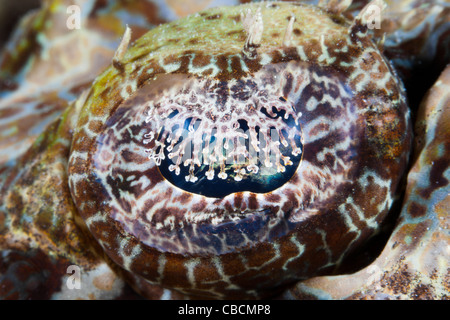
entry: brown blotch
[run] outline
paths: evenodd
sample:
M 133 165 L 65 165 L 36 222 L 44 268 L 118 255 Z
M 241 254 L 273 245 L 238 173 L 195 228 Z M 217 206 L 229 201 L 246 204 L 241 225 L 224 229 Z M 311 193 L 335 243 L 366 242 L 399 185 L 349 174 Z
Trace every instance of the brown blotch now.
M 248 203 L 249 203 L 248 205 L 249 209 L 253 210 L 257 209 L 259 204 L 258 205 L 258 201 L 256 197 L 256 194 L 251 193 L 249 197 Z
M 445 158 L 441 158 L 434 161 L 434 163 L 431 168 L 429 176 L 429 188 L 423 189 L 420 193 L 423 198 L 428 199 L 434 191 L 440 188 L 447 186 L 450 182 L 444 177 L 444 173 L 450 165 L 450 160 Z
M 122 150 L 121 153 L 121 155 L 126 162 L 131 163 L 133 162 L 138 163 L 141 157 L 142 156 L 138 153 L 133 152 L 128 150 Z
M 221 70 L 220 74 L 221 74 L 223 78 L 226 78 L 225 74 L 227 73 L 228 63 L 227 55 L 222 54 L 216 57 L 216 63 L 220 70 Z
M 271 193 L 265 195 L 267 201 L 276 203 L 280 202 L 281 198 L 279 195 Z
M 179 203 L 184 205 L 190 202 L 192 198 L 192 194 L 185 192 L 179 196 L 174 198 L 173 201 L 174 202 L 179 202 Z
M 241 21 L 241 17 L 238 15 L 234 16 L 231 16 L 230 19 L 235 20 L 233 21 L 240 22 Z
M 100 91 L 99 97 L 103 100 L 107 100 L 108 96 L 111 91 L 111 87 L 106 87 L 101 93 Z
M 230 36 L 237 34 L 240 34 L 244 31 L 240 30 L 235 30 L 228 32 L 227 35 Z
M 209 64 L 211 59 L 211 57 L 207 55 L 200 54 L 196 54 L 193 59 L 192 61 L 192 65 L 195 67 L 203 67 Z
M 165 70 L 158 64 L 153 61 L 149 63 L 145 66 L 145 67 L 141 73 L 138 78 L 138 86 L 141 86 L 153 76 L 156 74 L 161 74 L 165 73 Z M 151 68 L 153 70 L 150 72 Z
M 416 225 L 408 225 L 412 228 L 408 231 L 408 235 L 412 236 L 411 237 L 411 242 L 409 245 L 410 248 L 414 248 L 418 246 L 419 246 L 420 242 L 423 241 L 424 236 L 430 232 L 429 230 L 430 228 L 431 222 L 430 220 L 426 220 L 422 222 L 421 222 Z
M 162 175 L 157 168 L 158 167 L 154 167 L 147 171 L 146 171 L 145 175 L 149 178 L 152 183 L 153 184 L 155 185 L 160 182 L 166 179 L 162 176 Z
M 75 150 L 76 150 L 81 153 L 90 151 L 91 145 L 92 147 L 95 143 L 96 142 L 94 138 L 91 138 L 84 134 L 80 134 L 80 136 L 75 139 L 72 145 L 72 149 Z
M 335 23 L 339 25 L 345 25 L 346 21 L 342 16 L 337 15 L 333 15 L 332 17 L 331 15 L 331 20 Z
M 199 43 L 199 39 L 197 38 L 193 38 L 189 40 L 188 43 L 194 45 L 195 45 Z
M 90 131 L 95 132 L 93 133 L 99 134 L 103 126 L 103 123 L 101 121 L 97 120 L 91 120 L 88 126 Z
M 62 279 L 70 263 L 65 258 L 53 258 L 40 249 L 32 249 L 25 252 L 17 250 L 10 251 L 5 258 L 0 257 L 0 273 L 5 276 L 0 278 L 0 295 L 5 299 L 36 300 L 48 300 L 52 298 L 53 294 L 59 292 L 63 284 Z M 17 280 L 13 283 L 9 282 L 11 278 Z M 6 258 L 9 263 L 5 263 Z
M 188 73 L 189 71 L 189 66 L 191 58 L 191 53 L 187 53 L 193 51 L 189 50 L 185 52 L 178 60 L 180 62 L 180 66 L 178 70 L 175 72 L 180 73 Z
M 192 287 L 187 276 L 187 271 L 184 264 L 187 261 L 171 254 L 165 254 L 168 260 L 165 266 L 163 274 L 164 282 L 167 287 L 176 287 L 187 288 Z
M 242 193 L 240 192 L 239 192 L 234 195 L 234 205 L 236 209 L 237 209 L 241 208 L 243 197 Z
M 133 92 L 131 85 L 127 85 L 126 90 L 126 91 L 130 96 Z
M 409 213 L 411 217 L 415 218 L 417 217 L 421 217 L 426 215 L 427 211 L 426 207 L 423 206 L 415 202 L 411 202 L 409 206 L 408 207 L 408 213 Z
M 228 202 L 225 202 L 223 206 L 224 206 L 224 209 L 228 212 L 233 212 L 234 210 L 234 208 L 231 203 L 227 201 Z
M 6 231 L 6 216 L 5 212 L 1 211 L 0 212 L 0 234 L 1 234 Z
M 289 48 L 285 48 L 282 54 L 281 50 L 276 50 L 271 53 L 272 57 L 272 63 L 274 64 L 279 63 L 293 61 L 291 60 L 299 61 L 300 59 L 296 48 L 295 47 L 291 47 Z
M 247 257 L 248 267 L 252 268 L 253 267 L 260 267 L 266 263 L 268 261 L 273 260 L 276 255 L 274 248 L 271 244 L 265 243 L 261 245 L 260 250 L 253 250 L 247 253 Z
M 266 7 L 271 9 L 275 9 L 279 8 L 279 5 L 272 3 L 271 3 L 266 6 Z
M 432 287 L 428 285 L 423 284 L 419 284 L 414 290 L 412 294 L 412 298 L 416 300 L 433 300 L 434 298 L 433 291 L 434 291 Z
M 300 36 L 302 33 L 302 31 L 300 29 L 296 28 L 292 30 L 294 31 L 293 32 L 296 36 Z
M 312 130 L 311 128 L 310 135 L 313 136 L 314 136 L 320 133 L 321 132 L 328 132 L 329 130 L 329 124 L 323 123 L 318 123 Z
M 242 42 L 246 41 L 247 37 L 245 34 L 241 34 L 238 39 L 238 40 Z
M 213 15 L 206 17 L 207 20 L 212 20 L 219 19 L 223 16 L 220 14 L 217 14 Z
M 203 287 L 207 288 L 211 286 L 211 282 L 216 282 L 221 280 L 222 276 L 218 273 L 216 268 L 212 262 L 208 259 L 202 259 L 201 263 L 197 264 L 193 271 L 195 279 L 201 279 L 198 284 L 199 288 Z
M 209 69 L 208 69 L 202 72 L 201 75 L 204 77 L 210 76 L 213 72 L 213 69 L 211 68 Z
M 222 54 L 216 57 L 217 61 L 217 65 L 220 69 L 220 73 L 218 74 L 217 78 L 222 81 L 226 81 L 232 79 L 239 79 L 245 76 L 247 74 L 242 69 L 241 62 L 241 58 L 237 56 L 232 56 L 231 58 L 226 54 Z M 250 63 L 246 63 L 248 68 L 252 71 L 253 67 Z M 232 71 L 230 73 L 228 70 L 228 65 L 230 65 Z
M 205 209 L 207 205 L 206 201 L 203 199 L 202 198 L 199 202 L 194 204 L 191 209 L 192 212 L 203 212 Z
M 123 74 L 125 71 L 124 64 L 119 61 L 115 59 L 114 58 L 112 64 L 115 69 L 120 73 L 118 74 Z
M 11 117 L 21 112 L 21 108 L 15 107 L 11 107 L 5 108 L 1 110 L 0 111 L 0 118 L 4 119 L 10 117 Z
M 175 54 L 171 54 L 166 57 L 165 57 L 163 61 L 164 65 L 172 64 L 178 62 L 178 56 L 174 55 Z

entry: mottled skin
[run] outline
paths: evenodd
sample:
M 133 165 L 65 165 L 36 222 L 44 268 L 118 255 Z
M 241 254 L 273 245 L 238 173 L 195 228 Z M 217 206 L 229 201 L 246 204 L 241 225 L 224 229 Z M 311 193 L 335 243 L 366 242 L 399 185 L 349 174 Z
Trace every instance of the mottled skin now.
M 0 163 L 12 161 L 25 152 L 40 133 L 66 108 L 68 103 L 76 98 L 85 88 L 89 87 L 93 80 L 103 69 L 109 65 L 127 25 L 133 30 L 132 37 L 133 41 L 150 29 L 160 24 L 195 12 L 204 8 L 206 4 L 199 3 L 181 7 L 169 3 L 162 7 L 147 1 L 111 1 L 81 0 L 77 2 L 82 9 L 80 29 L 69 30 L 66 25 L 69 15 L 66 9 L 75 2 L 67 0 L 42 0 L 42 8 L 21 20 L 11 39 L 4 49 L 0 61 L 1 74 L 0 93 L 2 100 L 0 105 L 2 121 L 0 125 L 1 132 L 0 147 Z M 57 60 L 48 58 L 58 56 Z M 214 5 L 214 0 L 207 5 Z
M 70 103 L 64 112 L 17 162 L 3 170 L 0 216 L 0 245 L 2 249 L 0 264 L 0 293 L 3 298 L 95 298 L 108 299 L 135 296 L 125 284 L 124 279 L 146 298 L 181 298 L 180 292 L 195 298 L 197 294 L 220 298 L 254 298 L 272 295 L 293 281 L 333 271 L 334 265 L 376 231 L 398 193 L 397 184 L 404 170 L 409 148 L 408 114 L 402 95 L 402 88 L 394 75 L 389 75 L 390 66 L 377 52 L 377 48 L 356 22 L 354 32 L 345 33 L 351 26 L 335 16 L 342 8 L 331 0 L 327 10 L 334 11 L 330 19 L 323 10 L 313 9 L 320 18 L 320 29 L 306 20 L 314 13 L 304 14 L 309 7 L 288 7 L 280 3 L 263 9 L 264 32 L 261 43 L 251 43 L 240 16 L 241 9 L 214 10 L 157 29 L 142 38 L 96 80 L 92 89 L 85 91 L 75 103 Z M 313 85 L 315 80 L 333 100 L 323 99 L 331 107 L 335 100 L 334 91 L 317 80 L 317 69 L 338 65 L 341 73 L 347 75 L 352 94 L 346 98 L 342 90 L 341 103 L 357 104 L 362 118 L 346 128 L 345 123 L 359 117 L 344 108 L 339 114 L 348 120 L 342 123 L 331 115 L 333 144 L 344 146 L 340 153 L 355 149 L 360 154 L 355 169 L 346 169 L 353 162 L 337 153 L 309 152 L 308 140 L 320 135 L 323 126 L 308 127 L 321 112 L 308 114 L 307 109 L 298 109 L 304 142 L 303 160 L 299 167 L 303 174 L 314 172 L 314 162 L 326 156 L 329 164 L 341 163 L 345 177 L 355 181 L 350 196 L 340 190 L 338 200 L 330 198 L 319 186 L 315 192 L 308 183 L 294 178 L 280 188 L 266 195 L 241 192 L 216 200 L 177 190 L 158 173 L 157 166 L 144 155 L 123 157 L 107 139 L 117 137 L 121 129 L 108 129 L 121 119 L 113 114 L 119 110 L 143 129 L 148 109 L 138 92 L 147 93 L 145 86 L 165 85 L 158 73 L 178 73 L 227 81 L 284 73 L 288 81 L 276 83 L 289 102 L 296 90 L 286 88 L 290 78 L 299 79 L 298 71 Z M 448 298 L 448 144 L 448 71 L 425 99 L 420 110 L 418 114 L 416 160 L 408 178 L 407 192 L 399 222 L 384 250 L 374 263 L 352 275 L 318 277 L 302 282 L 281 294 L 282 298 Z M 109 190 L 101 180 L 102 175 L 108 176 L 109 165 L 95 156 L 97 137 L 107 137 L 103 150 L 126 162 L 148 166 L 150 178 L 159 180 L 158 191 L 166 190 L 163 197 L 151 196 L 147 200 L 155 204 L 168 203 L 173 218 L 166 222 L 160 214 L 151 222 L 158 227 L 140 243 L 137 239 L 144 235 L 145 225 L 130 224 L 118 211 L 125 203 L 111 201 L 111 191 L 125 189 L 122 183 Z M 199 230 L 185 228 L 187 242 L 173 242 L 170 236 L 171 225 L 214 218 L 220 224 L 237 211 L 238 222 L 245 215 L 258 217 L 258 211 L 304 222 L 275 228 L 277 220 L 268 220 L 279 234 L 268 238 L 263 228 L 257 232 L 256 245 L 240 242 L 225 246 L 198 245 L 188 238 Z M 82 267 L 83 290 L 67 290 L 67 266 L 73 264 Z M 431 10 L 431 16 L 441 38 L 445 39 L 445 10 Z M 122 134 L 118 145 L 125 146 L 131 142 L 143 149 L 153 144 L 143 142 L 146 131 L 140 130 L 133 141 Z M 421 59 L 437 68 L 447 61 L 448 53 Z M 297 108 L 303 108 L 314 95 L 303 89 Z M 340 86 L 340 76 L 325 68 L 331 85 Z M 363 145 L 345 148 L 346 136 L 356 131 L 352 137 Z M 290 38 L 284 37 L 292 12 L 296 15 Z M 296 194 L 296 190 L 311 190 L 316 202 Z M 386 42 L 386 55 L 392 57 L 402 51 L 389 49 L 389 36 Z M 402 75 L 413 69 L 414 63 L 401 65 Z M 315 210 L 315 204 L 320 205 L 319 214 L 304 214 L 305 208 Z M 215 229 L 214 234 L 226 236 L 236 231 Z M 167 81 L 176 87 L 181 80 L 170 76 Z M 208 30 L 208 38 L 194 36 L 203 29 Z M 401 61 L 413 61 L 418 54 L 414 53 Z M 442 39 L 431 44 L 445 49 Z M 376 161 L 365 158 L 368 153 L 375 153 Z M 332 36 L 325 38 L 315 36 L 319 32 Z M 350 56 L 341 49 L 350 45 Z M 330 176 L 322 181 L 340 181 Z M 362 132 L 360 121 L 368 125 Z M 342 176 L 342 168 L 332 173 Z M 179 211 L 179 207 L 192 208 L 188 211 Z M 217 58 L 218 63 L 211 64 L 211 57 Z M 282 216 L 288 212 L 296 212 L 290 217 Z M 202 84 L 200 94 L 208 92 Z M 375 200 L 367 202 L 367 193 Z M 184 38 L 178 39 L 182 27 Z M 328 148 L 319 144 L 316 150 Z M 212 119 L 224 114 L 211 114 Z M 306 62 L 317 65 L 313 69 Z M 425 28 L 432 34 L 434 28 Z
M 372 264 L 354 274 L 315 278 L 304 281 L 286 292 L 283 297 L 289 299 L 443 299 L 449 299 L 450 282 L 449 263 L 450 248 L 449 243 L 449 228 L 448 209 L 450 205 L 450 198 L 448 190 L 449 162 L 449 145 L 450 67 L 447 67 L 424 99 L 419 109 L 416 125 L 415 154 L 413 158 L 413 165 L 408 175 L 406 195 L 397 225 L 383 251 Z
M 87 97 L 74 132 L 68 169 L 70 190 L 76 206 L 91 232 L 111 259 L 148 285 L 158 284 L 187 294 L 223 298 L 257 298 L 272 295 L 290 282 L 330 270 L 373 233 L 384 218 L 397 194 L 399 179 L 406 167 L 410 135 L 409 118 L 401 86 L 357 19 L 352 27 L 335 23 L 325 12 L 311 6 L 275 4 L 261 7 L 261 21 L 266 21 L 260 43 L 251 42 L 238 22 L 241 12 L 258 8 L 254 5 L 212 10 L 154 29 L 138 40 L 120 61 L 120 66 L 111 67 L 97 79 Z M 197 129 L 186 138 L 205 135 L 215 127 L 220 156 L 222 140 L 237 134 L 238 119 L 246 122 L 252 136 L 251 128 L 284 128 L 281 122 L 271 124 L 261 109 L 267 107 L 269 115 L 274 105 L 300 124 L 303 144 L 303 158 L 294 176 L 282 186 L 271 192 L 252 192 L 253 188 L 220 197 L 185 192 L 185 187 L 167 182 L 159 171 L 166 163 L 161 163 L 163 147 L 147 156 L 140 142 L 149 131 L 163 136 L 172 126 L 167 118 L 174 110 L 178 112 L 170 121 L 176 123 L 192 117 L 201 119 Z M 303 31 L 297 35 L 293 32 L 288 45 L 283 43 L 284 22 L 294 15 L 298 21 L 293 27 Z M 207 180 L 223 180 L 234 171 L 225 170 L 218 154 L 213 153 L 218 167 Z M 252 160 L 249 154 L 248 162 L 237 170 L 249 176 L 262 173 L 251 172 Z M 195 165 L 185 179 L 193 184 L 204 174 L 194 175 Z M 214 162 L 209 157 L 202 162 L 211 169 Z M 250 24 L 258 26 L 258 17 L 249 16 Z M 163 143 L 154 139 L 146 143 L 151 147 Z M 241 183 L 237 175 L 226 184 Z M 373 201 L 361 201 L 365 195 L 371 195 Z M 198 151 L 194 145 L 192 161 Z M 206 51 L 214 43 L 221 44 Z M 277 154 L 278 150 L 271 147 L 271 152 Z M 208 38 L 198 36 L 208 32 Z M 176 38 L 182 32 L 183 39 Z

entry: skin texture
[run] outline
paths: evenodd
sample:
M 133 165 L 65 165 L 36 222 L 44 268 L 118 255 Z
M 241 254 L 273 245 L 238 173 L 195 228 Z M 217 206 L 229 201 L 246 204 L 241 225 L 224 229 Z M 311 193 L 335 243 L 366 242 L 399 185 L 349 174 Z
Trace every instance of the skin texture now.
M 85 102 L 74 134 L 69 162 L 69 184 L 75 204 L 91 232 L 114 262 L 151 284 L 173 287 L 188 295 L 255 298 L 264 297 L 292 281 L 328 271 L 375 231 L 385 216 L 396 195 L 398 180 L 405 168 L 410 136 L 409 117 L 399 83 L 357 20 L 350 34 L 347 27 L 340 27 L 316 7 L 277 4 L 260 9 L 261 17 L 253 16 L 254 5 L 213 10 L 155 29 L 136 42 L 118 63 L 97 79 Z M 254 187 L 221 197 L 187 193 L 162 178 L 159 171 L 167 163 L 161 163 L 163 138 L 146 143 L 153 148 L 148 158 L 139 143 L 145 134 L 166 135 L 158 128 L 171 127 L 166 114 L 174 110 L 179 113 L 170 120 L 176 124 L 192 117 L 201 119 L 197 129 L 189 132 L 186 142 L 214 129 L 224 133 L 223 137 L 216 133 L 215 138 L 225 144 L 236 135 L 238 120 L 246 121 L 250 136 L 256 136 L 255 126 L 262 128 L 276 127 L 288 131 L 295 130 L 281 121 L 267 120 L 261 108 L 274 108 L 297 121 L 302 131 L 297 128 L 294 134 L 302 135 L 303 147 L 302 163 L 290 180 L 272 192 L 252 192 Z M 203 180 L 206 188 L 224 188 L 213 183 L 239 170 L 244 175 L 225 181 L 229 185 L 259 174 L 256 179 L 266 178 L 262 171 L 268 168 L 266 157 L 256 173 L 252 169 L 254 157 L 249 155 L 245 164 L 225 171 L 221 145 L 215 144 L 220 149 L 197 166 L 206 165 L 213 175 Z M 265 27 L 273 33 L 268 38 L 251 33 L 245 43 L 240 25 L 232 29 L 241 11 L 249 9 L 252 26 L 274 14 Z M 298 17 L 303 34 L 291 37 L 289 46 L 281 46 L 282 22 L 293 14 Z M 208 54 L 203 53 L 222 33 L 231 29 L 222 43 Z M 203 176 L 190 164 L 187 182 L 196 183 Z M 379 198 L 364 205 L 358 201 L 365 193 Z M 159 49 L 167 40 L 177 36 L 181 31 L 185 36 Z M 334 33 L 326 41 L 325 36 L 315 38 L 319 28 L 325 33 Z M 260 157 L 269 146 L 267 138 L 261 142 Z M 360 148 L 372 158 L 354 157 Z M 199 151 L 194 144 L 190 161 L 195 161 Z M 296 144 L 286 156 L 295 156 L 300 146 Z M 276 171 L 271 176 L 282 172 L 283 166 L 275 160 Z M 280 149 L 270 146 L 272 154 L 279 157 Z M 363 168 L 353 169 L 351 163 L 365 163 Z M 197 36 L 213 28 L 207 39 Z M 324 73 L 330 79 L 327 86 L 320 78 Z M 359 67 L 357 62 L 364 59 L 372 61 Z M 326 236 L 333 231 L 340 230 L 335 237 Z M 353 60 L 341 51 L 352 52 Z M 190 103 L 192 94 L 200 101 Z M 177 87 L 179 77 L 185 86 Z M 252 98 L 244 93 L 261 95 Z
M 345 8 L 332 1 L 324 9 L 278 4 L 261 9 L 263 32 L 259 31 L 257 6 L 250 6 L 250 14 L 240 17 L 247 7 L 214 9 L 153 30 L 127 49 L 126 35 L 116 52 L 112 65 L 97 78 L 89 90 L 90 74 L 75 75 L 64 70 L 55 73 L 72 80 L 76 102 L 63 101 L 60 108 L 42 116 L 47 119 L 65 110 L 37 139 L 29 133 L 11 134 L 13 143 L 36 140 L 25 154 L 5 152 L 6 165 L 1 172 L 0 244 L 2 249 L 0 264 L 1 297 L 9 299 L 44 298 L 116 299 L 137 297 L 126 282 L 145 298 L 213 297 L 218 298 L 260 298 L 279 292 L 281 298 L 384 299 L 440 299 L 448 297 L 448 179 L 448 96 L 448 71 L 444 72 L 417 112 L 415 153 L 407 182 L 406 195 L 396 227 L 380 256 L 371 264 L 348 276 L 320 276 L 292 285 L 295 281 L 326 273 L 338 273 L 344 258 L 377 231 L 394 201 L 400 196 L 399 181 L 406 167 L 411 138 L 409 117 L 402 86 L 393 73 L 391 65 L 378 52 L 380 43 L 365 34 L 362 14 L 353 22 L 335 18 Z M 257 113 L 277 119 L 277 126 L 295 132 L 294 146 L 279 154 L 295 158 L 295 147 L 301 148 L 301 160 L 291 165 L 281 161 L 277 167 L 299 166 L 293 177 L 279 188 L 263 194 L 246 190 L 218 199 L 186 192 L 190 183 L 166 182 L 154 144 L 163 140 L 145 136 L 167 121 L 164 107 L 175 93 L 184 103 L 172 107 L 179 113 L 171 118 L 174 124 L 188 114 L 184 107 L 190 94 L 180 93 L 186 86 L 206 103 L 220 83 L 237 96 L 232 104 L 245 109 L 238 101 L 253 102 Z M 391 5 L 388 17 L 382 24 L 388 33 L 384 53 L 395 62 L 408 87 L 414 84 L 413 72 L 417 59 L 438 69 L 446 64 L 446 53 L 426 56 L 408 50 L 408 20 L 395 12 L 421 5 L 412 2 L 402 6 Z M 337 116 L 323 114 L 334 126 L 326 128 L 332 138 L 330 144 L 312 143 L 324 128 L 311 125 L 322 112 L 305 108 L 314 96 L 304 88 L 293 90 L 288 81 L 319 86 L 332 99 L 322 98 L 330 107 L 335 105 L 334 91 L 316 78 L 325 73 L 331 84 L 342 92 L 337 105 L 356 105 L 357 112 L 342 107 Z M 415 37 L 422 47 L 437 46 L 435 52 L 441 52 L 445 37 L 445 7 L 434 3 L 431 7 L 417 9 L 432 28 L 414 23 L 431 34 L 437 28 L 440 40 L 429 44 Z M 242 97 L 253 85 L 238 82 L 253 78 L 259 92 L 266 90 L 266 97 L 277 97 L 277 112 L 296 106 L 290 116 L 300 124 L 297 129 L 269 110 L 257 107 L 274 100 Z M 130 177 L 143 168 L 150 181 L 157 181 L 156 193 L 149 189 L 131 187 L 138 179 L 131 177 L 125 185 L 113 174 Z M 251 234 L 245 241 L 216 243 L 201 241 L 203 229 L 196 227 L 196 223 L 211 224 L 215 224 L 203 235 L 207 241 L 212 233 L 221 238 Z M 66 286 L 68 265 L 78 265 L 83 275 L 82 290 L 71 290 Z M 224 112 L 197 115 L 204 120 L 197 130 L 206 134 L 217 117 L 225 121 L 228 105 L 224 103 Z M 334 187 L 316 187 L 319 173 L 315 168 L 323 168 L 325 156 L 327 168 L 340 168 L 323 181 L 333 181 Z M 282 89 L 269 91 L 264 84 L 273 74 L 286 76 L 271 86 Z M 226 182 L 239 184 L 240 175 L 217 168 L 215 178 L 226 172 L 232 179 Z M 31 81 L 25 81 L 18 99 L 30 99 Z M 270 217 L 266 222 L 269 227 L 256 229 L 261 211 Z M 170 236 L 174 221 L 180 227 L 183 241 Z M 363 4 L 357 2 L 345 14 L 350 17 L 360 13 Z M 126 154 L 115 146 L 137 147 L 142 151 Z M 129 192 L 125 201 L 113 201 L 116 192 Z M 396 30 L 406 31 L 397 42 L 389 41 Z M 332 145 L 345 146 L 337 153 L 325 153 Z M 132 139 L 121 129 L 137 127 Z M 340 185 L 337 177 L 349 178 L 355 183 Z M 197 179 L 186 165 L 187 182 Z M 171 93 L 161 95 L 155 88 L 171 88 Z M 350 131 L 356 144 L 345 147 Z M 230 223 L 229 215 L 234 215 L 233 228 L 219 228 Z M 32 99 L 36 109 L 43 95 L 39 94 Z M 342 83 L 346 83 L 351 93 L 344 94 Z M 11 97 L 2 100 L 8 111 Z M 308 21 L 314 13 L 319 24 Z M 148 96 L 158 107 L 147 105 Z M 214 105 L 228 95 L 220 94 Z M 36 63 L 37 67 L 47 70 L 44 63 Z M 267 270 L 280 270 L 266 277 Z M 353 153 L 360 154 L 356 160 L 348 156 Z M 147 224 L 149 211 L 155 217 Z M 155 204 L 165 209 L 158 214 Z M 244 118 L 251 125 L 252 115 Z M 251 222 L 239 226 L 247 217 Z M 49 85 L 50 92 L 60 87 Z M 116 167 L 120 161 L 129 165 Z
M 450 253 L 448 229 L 449 225 L 448 215 L 449 199 L 448 188 L 445 188 L 448 174 L 449 108 L 450 102 L 449 92 L 450 68 L 447 67 L 432 88 L 428 92 L 419 109 L 416 125 L 415 154 L 412 167 L 408 175 L 406 194 L 398 223 L 380 256 L 370 265 L 354 274 L 310 279 L 296 286 L 284 294 L 286 298 L 358 299 L 448 299 L 449 287 L 449 270 L 448 258 Z M 428 163 L 435 163 L 434 167 L 430 168 Z
M 14 160 L 26 151 L 39 134 L 66 109 L 69 102 L 77 98 L 83 90 L 87 88 L 101 71 L 109 65 L 127 25 L 132 29 L 132 42 L 151 29 L 167 21 L 174 20 L 210 6 L 214 6 L 215 2 L 188 4 L 180 7 L 169 2 L 164 7 L 145 1 L 106 1 L 84 0 L 77 2 L 82 10 L 79 29 L 68 29 L 67 24 L 72 22 L 71 15 L 73 11 L 66 12 L 74 1 L 62 0 L 43 0 L 39 11 L 32 12 L 21 20 L 10 40 L 4 49 L 0 59 L 2 100 L 0 106 L 2 113 L 0 148 L 0 163 L 9 162 L 12 166 Z M 48 58 L 58 56 L 58 61 Z

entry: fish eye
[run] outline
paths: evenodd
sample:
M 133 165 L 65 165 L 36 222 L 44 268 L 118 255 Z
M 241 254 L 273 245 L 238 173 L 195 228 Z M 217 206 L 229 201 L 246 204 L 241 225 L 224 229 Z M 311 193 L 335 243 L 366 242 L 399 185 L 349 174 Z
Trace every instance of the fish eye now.
M 124 57 L 122 44 L 113 66 L 97 79 L 83 108 L 74 137 L 69 162 L 69 183 L 74 202 L 87 226 L 112 261 L 131 273 L 139 281 L 171 288 L 188 295 L 223 297 L 246 297 L 269 296 L 274 289 L 306 277 L 326 273 L 375 232 L 387 214 L 394 200 L 410 148 L 409 115 L 401 84 L 358 20 L 351 27 L 335 23 L 326 13 L 307 6 L 280 5 L 278 9 L 289 17 L 285 38 L 274 44 L 264 37 L 263 19 L 269 20 L 272 8 L 259 8 L 243 17 L 240 31 L 248 36 L 243 42 L 234 32 L 223 38 L 219 48 L 206 48 L 177 46 L 170 51 L 162 45 L 153 52 L 142 53 L 142 44 L 153 45 L 160 33 L 172 33 L 170 24 L 154 30 L 139 40 Z M 332 37 L 322 31 L 316 35 L 317 25 L 302 24 L 302 32 L 293 33 L 292 9 L 300 17 L 314 15 L 329 27 Z M 201 21 L 224 29 L 236 14 L 235 10 L 219 19 Z M 204 18 L 200 15 L 188 18 L 184 23 L 194 24 Z M 212 25 L 202 25 L 205 36 Z

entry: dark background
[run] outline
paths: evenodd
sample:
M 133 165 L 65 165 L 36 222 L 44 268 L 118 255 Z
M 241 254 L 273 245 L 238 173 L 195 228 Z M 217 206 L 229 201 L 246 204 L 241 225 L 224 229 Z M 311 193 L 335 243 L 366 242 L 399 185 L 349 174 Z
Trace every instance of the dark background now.
M 0 49 L 3 48 L 4 43 L 8 40 L 11 32 L 17 24 L 22 16 L 27 12 L 32 9 L 39 8 L 40 4 L 40 0 L 0 0 Z

